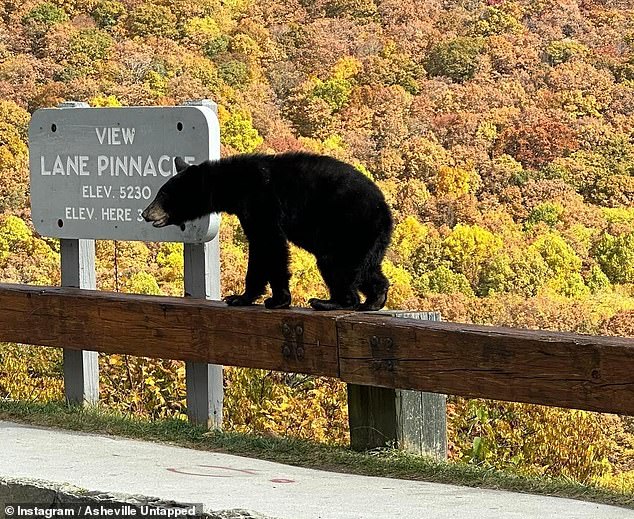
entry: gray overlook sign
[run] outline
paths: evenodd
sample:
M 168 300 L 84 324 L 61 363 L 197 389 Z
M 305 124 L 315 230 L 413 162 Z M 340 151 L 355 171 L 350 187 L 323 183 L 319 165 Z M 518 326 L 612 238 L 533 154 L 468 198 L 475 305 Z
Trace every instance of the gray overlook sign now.
M 181 106 L 177 107 L 156 107 L 40 109 L 34 113 L 29 126 L 29 141 L 32 217 L 35 228 L 41 235 L 62 238 L 87 239 L 104 239 L 201 243 L 212 239 L 218 233 L 219 215 L 211 215 L 186 224 L 183 229 L 175 226 L 156 228 L 142 219 L 141 213 L 168 179 L 175 174 L 174 156 L 182 156 L 189 164 L 219 158 L 219 125 L 215 112 L 208 106 Z

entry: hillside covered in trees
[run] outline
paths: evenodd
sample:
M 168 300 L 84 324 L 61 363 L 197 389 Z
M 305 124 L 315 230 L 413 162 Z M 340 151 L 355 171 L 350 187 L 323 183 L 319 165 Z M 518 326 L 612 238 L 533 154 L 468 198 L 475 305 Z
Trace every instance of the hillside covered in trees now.
M 629 0 L 316 0 L 159 0 L 151 2 L 132 0 L 0 0 L 0 272 L 2 281 L 51 284 L 59 282 L 58 241 L 35 236 L 29 220 L 27 128 L 31 112 L 67 100 L 88 101 L 92 106 L 169 105 L 206 97 L 218 102 L 224 154 L 310 150 L 349 161 L 379 184 L 393 209 L 397 224 L 393 244 L 383 268 L 393 283 L 388 304 L 393 308 L 440 310 L 447 320 L 567 330 L 599 334 L 634 335 L 634 4 Z M 450 406 L 452 456 L 476 462 L 515 467 L 533 474 L 563 474 L 584 481 L 605 481 L 634 486 L 631 425 L 614 417 L 520 405 L 453 399 Z M 246 370 L 227 370 L 227 421 L 236 429 L 292 434 L 330 442 L 345 441 L 345 391 L 332 381 L 286 377 Z M 183 367 L 179 364 L 112 356 L 101 358 L 105 401 L 111 406 L 151 416 L 179 415 L 184 401 Z M 182 245 L 98 242 L 98 287 L 143 293 L 182 294 Z M 60 354 L 4 346 L 0 351 L 0 396 L 19 398 L 60 398 Z M 240 291 L 246 267 L 245 239 L 235 219 L 224 218 L 221 231 L 223 294 Z M 297 304 L 325 293 L 312 256 L 294 249 L 292 290 Z

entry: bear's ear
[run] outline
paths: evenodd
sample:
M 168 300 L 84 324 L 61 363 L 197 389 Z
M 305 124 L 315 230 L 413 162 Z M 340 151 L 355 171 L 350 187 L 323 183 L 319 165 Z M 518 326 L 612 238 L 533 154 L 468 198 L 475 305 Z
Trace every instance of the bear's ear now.
M 184 161 L 183 158 L 179 157 L 175 157 L 174 162 L 177 172 L 179 173 L 185 170 L 189 165 L 189 164 Z

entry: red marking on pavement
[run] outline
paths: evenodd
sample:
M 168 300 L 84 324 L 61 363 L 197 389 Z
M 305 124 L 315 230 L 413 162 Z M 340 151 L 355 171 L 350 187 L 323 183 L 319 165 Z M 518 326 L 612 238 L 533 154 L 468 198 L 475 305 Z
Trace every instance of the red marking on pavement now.
M 270 482 L 277 483 L 293 483 L 296 481 L 289 479 L 279 478 L 277 479 L 271 479 Z

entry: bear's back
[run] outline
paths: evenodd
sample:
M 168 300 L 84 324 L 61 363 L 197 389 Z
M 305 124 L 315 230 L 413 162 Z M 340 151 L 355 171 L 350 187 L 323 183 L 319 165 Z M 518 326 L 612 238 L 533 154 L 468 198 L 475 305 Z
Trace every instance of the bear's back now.
M 302 153 L 276 155 L 268 157 L 264 168 L 268 171 L 271 193 L 279 204 L 281 212 L 281 224 L 290 240 L 312 252 L 332 248 L 354 248 L 357 242 L 365 244 L 379 234 L 391 233 L 392 220 L 389 209 L 379 188 L 354 167 L 331 157 Z

